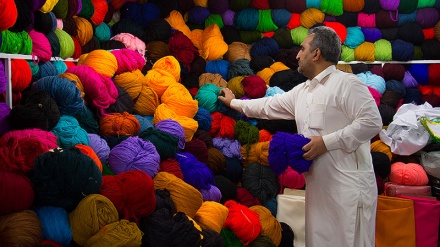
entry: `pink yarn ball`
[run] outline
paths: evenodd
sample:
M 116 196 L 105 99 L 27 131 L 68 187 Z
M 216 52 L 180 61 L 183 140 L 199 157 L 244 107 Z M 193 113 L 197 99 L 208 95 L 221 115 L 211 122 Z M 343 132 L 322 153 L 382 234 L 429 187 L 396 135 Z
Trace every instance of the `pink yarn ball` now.
M 427 174 L 423 167 L 419 164 L 415 163 L 410 163 L 396 162 L 391 165 L 391 169 L 389 177 L 391 182 L 398 184 L 405 185 L 416 185 L 414 186 L 427 185 L 428 183 L 428 179 Z
M 299 189 L 305 186 L 305 181 L 304 174 L 300 174 L 289 166 L 288 166 L 285 172 L 278 176 L 278 179 L 281 185 L 288 188 L 295 189 Z
M 147 61 L 145 59 L 139 52 L 131 50 L 127 48 L 122 48 L 124 49 L 120 49 L 111 51 L 111 52 L 115 57 L 117 61 L 118 67 L 116 74 L 120 74 L 126 72 L 131 72 L 137 69 L 141 71 Z
M 28 32 L 30 39 L 31 37 L 32 43 L 32 55 L 37 57 L 40 61 L 46 62 L 50 61 L 50 60 L 52 56 L 52 52 L 51 45 L 47 37 L 42 33 L 36 31 L 32 29 L 32 30 Z
M 146 46 L 145 42 L 141 40 L 137 37 L 129 33 L 121 33 L 112 37 L 110 40 L 116 40 L 122 42 L 125 46 L 127 48 L 131 50 L 139 52 L 142 56 L 145 56 Z
M 378 107 L 380 104 L 380 100 L 382 96 L 379 91 L 378 92 L 375 88 L 371 87 L 368 86 L 368 88 L 375 101 Z

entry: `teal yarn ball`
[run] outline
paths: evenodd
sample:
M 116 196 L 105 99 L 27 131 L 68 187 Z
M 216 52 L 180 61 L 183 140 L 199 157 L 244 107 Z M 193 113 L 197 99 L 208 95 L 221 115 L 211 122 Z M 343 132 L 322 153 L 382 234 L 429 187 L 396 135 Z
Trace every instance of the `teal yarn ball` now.
M 256 30 L 257 27 L 259 22 L 259 11 L 256 9 L 249 7 L 235 13 L 234 26 L 238 29 L 247 31 Z
M 175 158 L 176 154 L 178 151 L 178 145 L 179 141 L 178 137 L 164 131 L 160 130 L 156 128 L 147 128 L 147 129 L 139 133 L 139 137 L 144 140 L 151 142 L 156 148 L 161 160 L 165 160 L 169 158 Z
M 344 40 L 344 45 L 345 45 L 350 48 L 354 49 L 364 42 L 365 41 L 365 37 L 360 27 L 358 26 L 354 27 L 347 27 L 347 34 L 345 42 Z
M 33 169 L 30 175 L 30 179 L 34 186 L 35 194 L 34 204 L 41 206 L 51 206 L 64 208 L 69 212 L 73 210 L 86 195 L 99 194 L 102 181 L 102 174 L 95 162 L 88 156 L 75 147 L 69 149 L 56 149 L 42 154 L 36 158 Z
M 217 111 L 219 103 L 218 102 L 218 97 L 220 92 L 220 88 L 212 83 L 208 83 L 201 86 L 197 92 L 196 96 L 195 94 L 195 99 L 198 100 L 198 106 L 206 109 L 211 113 Z
M 78 144 L 89 145 L 89 140 L 88 135 L 86 131 L 80 127 L 79 123 L 74 116 L 66 115 L 62 115 L 59 121 L 55 127 L 51 131 L 54 135 L 58 137 L 58 143 L 59 147 L 64 148 L 69 148 L 73 147 Z
M 94 34 L 99 41 L 101 42 L 111 40 L 109 39 L 113 36 L 112 35 L 111 27 L 107 24 L 103 22 L 98 26 L 95 28 L 95 32 Z

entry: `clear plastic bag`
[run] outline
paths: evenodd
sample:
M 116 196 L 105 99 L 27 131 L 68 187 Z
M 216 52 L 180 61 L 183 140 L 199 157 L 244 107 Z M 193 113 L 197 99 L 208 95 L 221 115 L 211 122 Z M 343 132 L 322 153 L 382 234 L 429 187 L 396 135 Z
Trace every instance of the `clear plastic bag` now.
M 435 177 L 440 179 L 440 151 L 423 152 L 422 150 L 421 155 L 421 164 L 425 170 L 427 174 L 428 174 Z

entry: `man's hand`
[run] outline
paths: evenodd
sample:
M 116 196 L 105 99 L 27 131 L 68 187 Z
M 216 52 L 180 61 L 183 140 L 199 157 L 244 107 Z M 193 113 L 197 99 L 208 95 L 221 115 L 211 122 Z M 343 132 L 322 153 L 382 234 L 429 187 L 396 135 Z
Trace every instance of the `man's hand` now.
M 220 100 L 226 105 L 229 107 L 232 100 L 233 99 L 235 99 L 235 96 L 233 92 L 228 88 L 224 88 L 220 90 L 218 98 Z
M 312 136 L 307 138 L 311 139 L 311 141 L 307 144 L 303 146 L 302 151 L 306 152 L 303 156 L 304 159 L 308 160 L 312 160 L 317 158 L 323 154 L 327 152 L 327 149 L 324 142 L 322 138 L 322 136 Z

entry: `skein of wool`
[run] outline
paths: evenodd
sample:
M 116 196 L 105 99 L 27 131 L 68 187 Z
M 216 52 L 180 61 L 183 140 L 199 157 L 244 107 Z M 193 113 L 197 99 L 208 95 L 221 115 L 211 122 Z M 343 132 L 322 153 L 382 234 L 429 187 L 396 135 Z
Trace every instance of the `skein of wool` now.
M 158 122 L 155 126 L 158 129 L 173 135 L 177 137 L 179 141 L 178 144 L 178 148 L 180 149 L 184 149 L 185 147 L 185 136 L 183 128 L 177 121 L 170 119 L 166 119 Z
M 194 98 L 198 101 L 199 105 L 199 107 L 202 107 L 206 109 L 210 112 L 212 113 L 216 111 L 218 107 L 218 96 L 220 91 L 219 87 L 211 83 L 209 83 L 200 87 L 195 97 Z
M 178 150 L 178 138 L 172 134 L 166 132 L 156 128 L 149 128 L 139 133 L 139 138 L 152 143 L 160 156 L 160 159 L 163 160 L 170 158 L 174 158 Z
M 60 207 L 44 206 L 34 207 L 33 209 L 38 216 L 41 224 L 42 230 L 42 238 L 51 240 L 55 241 L 63 246 L 69 245 L 72 240 L 72 231 L 70 226 L 68 214 L 65 209 Z
M 268 154 L 269 150 L 270 142 L 266 141 L 268 142 L 258 142 L 250 144 L 243 145 L 241 148 L 241 153 L 243 158 L 242 163 L 245 168 L 249 165 L 254 163 L 258 163 L 263 165 L 268 166 Z
M 174 175 L 166 172 L 159 172 L 154 178 L 154 189 L 167 189 L 170 193 L 171 198 L 176 208 L 176 212 L 182 212 L 189 216 L 189 217 L 193 218 L 197 211 L 201 206 L 203 202 L 203 198 L 200 192 L 195 188 Z
M 389 177 L 391 182 L 404 185 L 410 185 L 419 186 L 428 184 L 428 179 L 427 174 L 423 167 L 419 164 L 415 163 L 410 163 L 396 162 L 391 165 L 391 169 Z
M 0 31 L 8 30 L 10 28 L 16 23 L 18 16 L 18 12 L 16 4 L 14 0 L 8 0 L 1 3 L 0 6 L 1 11 L 0 15 L 1 19 L 0 23 Z
M 236 197 L 237 197 L 236 201 L 241 204 L 245 206 L 249 207 L 257 205 L 261 205 L 258 199 L 251 194 L 248 190 L 242 187 L 241 187 L 237 189 L 237 193 Z
M 176 159 L 172 159 L 171 158 L 161 161 L 160 165 L 159 172 L 167 172 L 174 175 L 179 178 L 183 180 L 184 179 L 183 174 L 179 163 Z
M 62 115 L 59 120 L 57 124 L 51 131 L 58 139 L 58 143 L 61 148 L 69 148 L 74 146 L 78 144 L 83 144 L 88 145 L 89 143 L 87 133 L 85 130 L 80 127 L 78 121 L 73 116 L 67 115 Z
M 116 86 L 118 93 L 118 97 L 116 98 L 116 102 L 112 104 L 107 108 L 105 112 L 109 114 L 113 113 L 117 113 L 121 114 L 126 113 L 132 114 L 134 110 L 134 103 L 131 97 L 125 89 L 121 87 L 117 86 Z
M 169 86 L 177 82 L 175 78 L 172 74 L 167 71 L 157 68 L 149 70 L 145 76 L 146 78 L 146 82 L 147 86 L 151 87 L 157 94 L 158 97 L 161 98 L 163 93 L 164 93 Z
M 31 182 L 27 176 L 22 175 L 8 172 L 0 171 L 0 187 L 2 188 L 2 192 L 0 195 L 0 200 L 8 203 L 2 203 L 0 206 L 0 215 L 6 215 L 28 209 L 31 207 L 34 199 L 34 193 Z
M 213 185 L 210 185 L 212 186 L 209 189 L 205 190 L 206 189 L 201 189 L 199 190 L 203 197 L 203 201 L 209 201 L 220 202 L 222 195 L 220 189 Z
M 211 185 L 215 185 L 214 176 L 213 172 L 203 163 L 197 160 L 195 156 L 190 153 L 186 152 L 182 152 L 176 155 L 176 160 L 178 161 L 183 174 L 184 180 L 187 183 L 191 185 L 195 188 L 200 190 L 201 189 L 206 189 L 204 190 L 210 189 Z
M 224 41 L 223 36 L 218 25 L 212 24 L 204 29 L 202 33 L 201 38 L 200 56 L 204 58 L 207 61 L 216 60 L 221 59 L 228 49 L 228 44 Z
M 153 178 L 159 171 L 160 156 L 156 149 L 154 145 L 149 141 L 144 140 L 137 136 L 132 136 L 113 147 L 110 151 L 108 159 L 108 164 L 110 169 L 116 174 L 118 174 L 132 170 L 138 170 L 144 172 Z
M 104 136 L 119 135 L 135 136 L 139 133 L 140 129 L 140 124 L 136 117 L 128 112 L 121 113 L 111 113 L 103 117 L 99 120 L 100 130 L 100 134 Z
M 199 161 L 206 164 L 208 161 L 208 149 L 205 142 L 197 138 L 192 137 L 191 141 L 190 141 L 185 144 L 185 147 L 182 151 L 189 153 L 190 153 L 196 157 L 198 161 Z
M 301 135 L 295 134 L 291 134 L 283 132 L 277 132 L 272 136 L 272 140 L 270 142 L 268 158 L 269 166 L 274 172 L 277 176 L 281 174 L 286 170 L 287 166 L 289 166 L 300 174 L 306 171 L 308 171 L 311 165 L 312 161 L 307 161 L 301 156 L 305 153 L 301 148 L 311 140 Z
M 280 224 L 277 220 L 266 207 L 259 205 L 254 205 L 256 206 L 251 206 L 249 209 L 256 212 L 259 216 L 260 222 L 262 229 L 260 233 L 261 236 L 265 236 L 270 238 L 276 246 L 279 246 L 282 236 L 282 229 Z
M 220 233 L 226 220 L 228 216 L 228 208 L 225 206 L 217 202 L 205 201 L 198 210 L 193 219 L 200 225 L 203 230 L 212 230 L 218 233 Z
M 78 144 L 74 147 L 77 148 L 83 153 L 90 157 L 95 163 L 100 171 L 102 172 L 103 168 L 103 166 L 99 158 L 92 148 L 90 146 L 82 144 Z
M 101 227 L 117 221 L 119 220 L 118 212 L 113 203 L 106 197 L 100 194 L 92 194 L 83 198 L 78 205 L 69 215 L 70 223 L 72 231 L 72 236 L 74 241 L 81 246 L 101 229 Z
M 115 56 L 109 51 L 98 49 L 91 52 L 87 54 L 83 54 L 78 60 L 77 65 L 85 65 L 90 67 L 94 69 L 98 73 L 105 76 L 109 77 L 113 77 L 118 69 L 118 64 Z
M 37 215 L 34 211 L 30 210 L 25 210 L 17 212 L 0 216 L 0 245 L 3 246 L 38 246 L 38 245 L 42 239 L 42 228 L 39 219 Z M 23 234 L 24 231 L 27 234 Z
M 242 179 L 242 187 L 245 188 L 260 201 L 263 206 L 266 202 L 266 201 L 276 196 L 280 189 L 280 185 L 277 177 L 269 167 L 258 163 L 253 163 L 248 166 L 243 172 Z
M 225 157 L 221 152 L 221 151 L 216 148 L 212 147 L 208 148 L 208 160 L 206 163 L 206 164 L 210 170 L 215 174 L 213 175 L 221 174 L 226 168 L 226 161 Z
M 214 147 L 218 149 L 227 157 L 233 157 L 237 158 L 242 159 L 241 152 L 240 153 L 241 146 L 238 140 L 228 138 L 214 137 L 213 139 L 213 143 Z
M 101 172 L 91 158 L 84 154 L 79 149 L 74 148 L 70 149 L 55 149 L 52 151 L 39 155 L 35 161 L 34 168 L 30 175 L 31 180 L 34 184 L 35 196 L 34 204 L 39 205 L 53 206 L 65 208 L 69 212 L 74 209 L 83 198 L 89 194 L 98 193 L 101 186 L 102 178 Z
M 39 129 L 27 129 L 23 130 L 11 130 L 0 137 L 0 170 L 8 172 L 28 174 L 34 169 L 34 163 L 37 157 L 42 154 L 45 153 L 51 149 L 58 147 L 56 137 L 53 133 Z
M 174 83 L 170 85 L 163 93 L 160 99 L 162 103 L 166 104 L 169 108 L 175 112 L 180 116 L 185 116 L 190 118 L 194 118 L 198 110 L 198 101 L 194 99 L 186 87 L 179 83 Z
M 138 170 L 132 170 L 123 172 L 114 176 L 103 176 L 103 181 L 99 193 L 111 200 L 119 213 L 120 218 L 128 220 L 134 220 L 137 224 L 142 217 L 147 217 L 154 212 L 156 201 L 153 184 L 153 179 L 145 172 Z
M 93 236 L 84 243 L 84 247 L 98 247 L 113 246 L 117 247 L 130 246 L 141 246 L 142 238 L 142 233 L 135 222 L 131 222 L 127 220 L 122 220 L 105 225 L 101 228 L 98 233 Z
M 126 48 L 115 50 L 110 51 L 114 56 L 117 62 L 118 67 L 115 73 L 116 74 L 120 74 L 124 72 L 130 72 L 136 70 L 141 70 L 145 64 L 146 62 L 145 58 L 140 54 L 139 53 Z
M 247 245 L 256 238 L 257 238 L 260 233 L 262 229 L 261 222 L 260 224 L 258 213 L 257 213 L 242 205 L 233 200 L 229 200 L 224 204 L 229 210 L 228 216 L 225 222 L 224 227 L 230 229 L 240 240 L 243 244 Z

